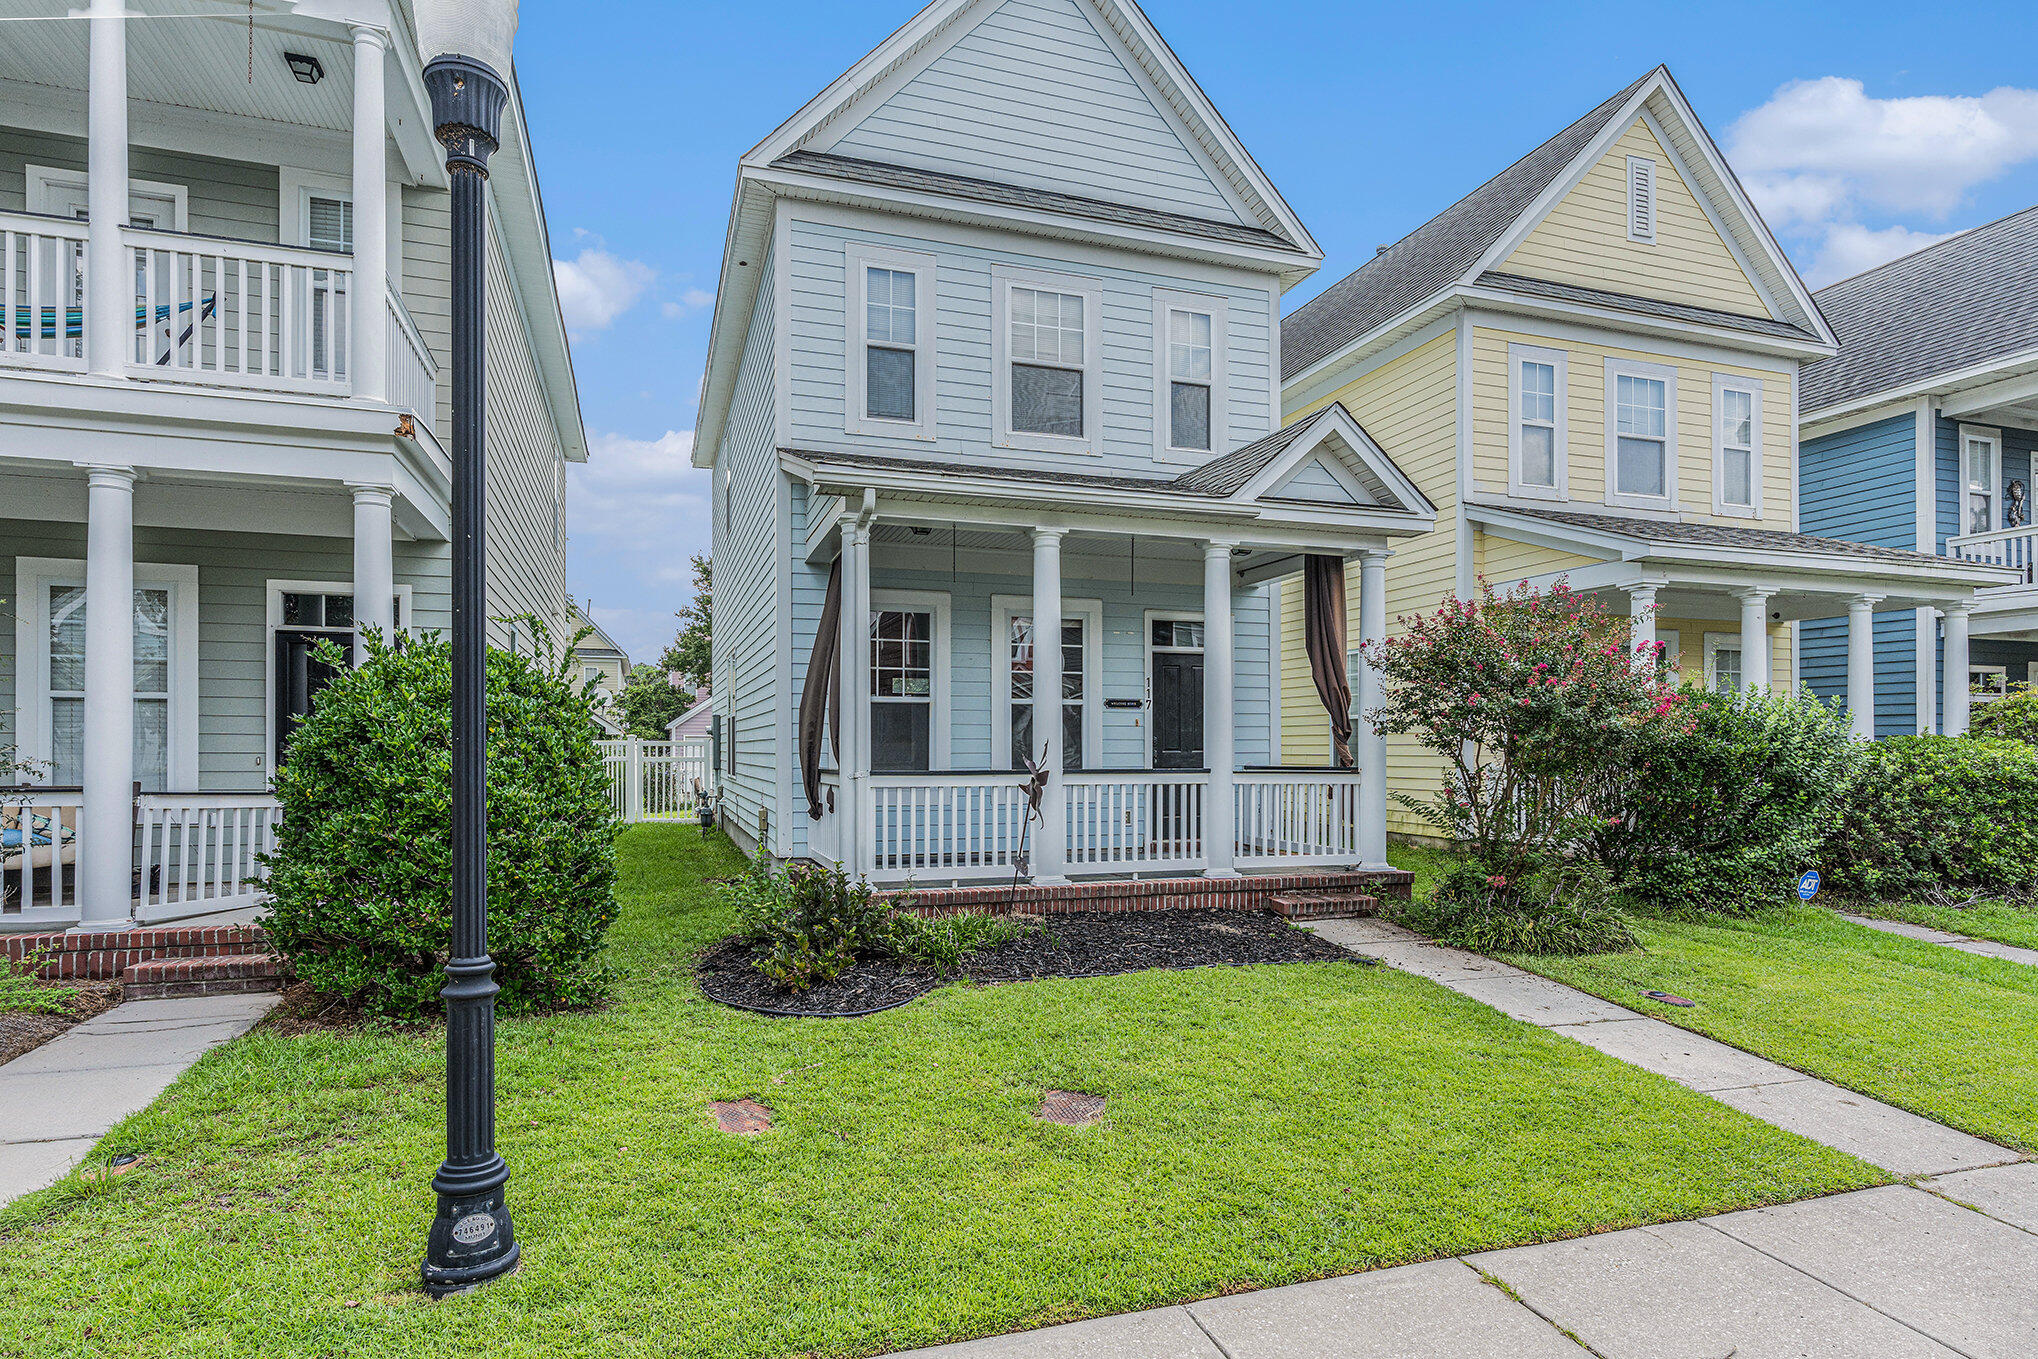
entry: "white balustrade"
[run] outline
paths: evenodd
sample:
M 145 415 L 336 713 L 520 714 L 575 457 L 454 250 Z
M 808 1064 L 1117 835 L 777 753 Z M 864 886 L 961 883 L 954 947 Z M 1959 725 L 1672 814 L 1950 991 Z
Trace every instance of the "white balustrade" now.
M 2026 525 L 1984 533 L 1951 537 L 1947 542 L 1947 555 L 1965 560 L 2012 568 L 2022 572 L 2024 585 L 2033 584 L 2038 575 L 2038 525 Z
M 872 801 L 865 819 L 873 855 L 870 870 L 873 877 L 948 880 L 1007 877 L 1015 870 L 1023 838 L 1028 838 L 1024 775 L 1014 772 L 973 772 L 954 774 L 873 774 L 868 781 Z
M 388 370 L 387 394 L 390 405 L 413 412 L 421 426 L 430 430 L 435 424 L 436 400 L 436 364 L 413 319 L 395 289 L 389 289 L 386 311 L 388 331 L 386 351 Z
M 42 924 L 68 925 L 80 919 L 75 870 L 83 847 L 82 792 L 76 789 L 20 787 L 0 789 L 0 924 L 11 928 Z
M 147 923 L 258 905 L 264 898 L 261 886 L 267 872 L 257 857 L 274 851 L 281 806 L 273 796 L 261 793 L 165 793 L 143 793 L 136 803 L 141 873 L 134 918 Z
M 1235 786 L 1238 866 L 1258 869 L 1356 864 L 1362 861 L 1359 814 L 1360 776 L 1356 771 L 1253 771 L 1238 774 Z
M 1180 871 L 1201 868 L 1205 862 L 1204 819 L 1207 776 L 1199 772 L 1129 771 L 1123 773 L 1087 771 L 1066 776 L 1067 866 L 1072 872 L 1125 871 Z
M 0 363 L 73 371 L 85 370 L 85 283 L 87 227 L 83 221 L 37 214 L 0 213 Z

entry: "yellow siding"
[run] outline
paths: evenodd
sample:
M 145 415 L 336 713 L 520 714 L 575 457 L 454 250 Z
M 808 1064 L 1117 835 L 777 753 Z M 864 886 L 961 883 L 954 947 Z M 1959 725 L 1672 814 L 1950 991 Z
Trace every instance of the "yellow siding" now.
M 1478 536 L 1480 573 L 1497 588 L 1505 590 L 1526 578 L 1550 573 L 1574 571 L 1602 563 L 1599 559 L 1536 545 L 1515 542 L 1482 531 Z
M 1677 373 L 1676 445 L 1680 518 L 1785 530 L 1791 529 L 1791 420 L 1789 375 L 1785 372 L 1706 363 L 1636 347 L 1546 337 L 1479 326 L 1473 329 L 1472 355 L 1474 478 L 1479 492 L 1505 496 L 1508 487 L 1509 343 L 1519 343 L 1563 351 L 1567 356 L 1566 413 L 1569 508 L 1588 512 L 1606 502 L 1606 363 L 1609 358 L 1629 359 L 1674 368 Z M 1714 374 L 1759 380 L 1762 385 L 1762 519 L 1713 516 Z
M 1772 314 L 1646 124 L 1637 119 L 1600 160 L 1545 217 L 1501 265 L 1499 271 L 1766 318 Z M 1645 156 L 1656 162 L 1657 206 L 1656 241 L 1643 243 L 1627 239 L 1628 156 Z
M 1659 640 L 1666 641 L 1675 633 L 1680 650 L 1678 674 L 1681 681 L 1700 686 L 1704 684 L 1704 643 L 1706 634 L 1713 633 L 1739 638 L 1739 620 L 1708 620 L 1676 619 L 1658 616 L 1657 633 Z M 1793 684 L 1792 637 L 1788 623 L 1772 623 L 1769 629 L 1771 657 L 1771 686 L 1780 690 L 1789 690 Z

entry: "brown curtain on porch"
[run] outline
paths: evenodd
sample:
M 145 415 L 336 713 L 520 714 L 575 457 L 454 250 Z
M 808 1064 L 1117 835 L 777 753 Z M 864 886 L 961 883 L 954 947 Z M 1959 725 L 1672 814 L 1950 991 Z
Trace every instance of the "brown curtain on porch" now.
M 1352 765 L 1351 739 L 1353 730 L 1350 692 L 1346 660 L 1347 644 L 1345 565 L 1340 557 L 1312 554 L 1305 557 L 1304 594 L 1305 649 L 1315 686 L 1328 714 L 1333 744 L 1333 763 L 1340 768 Z
M 831 749 L 839 768 L 840 754 L 840 690 L 841 559 L 839 554 L 831 566 L 821 617 L 818 622 L 799 707 L 799 753 L 809 816 L 816 821 L 822 817 L 820 752 L 824 720 L 829 733 Z

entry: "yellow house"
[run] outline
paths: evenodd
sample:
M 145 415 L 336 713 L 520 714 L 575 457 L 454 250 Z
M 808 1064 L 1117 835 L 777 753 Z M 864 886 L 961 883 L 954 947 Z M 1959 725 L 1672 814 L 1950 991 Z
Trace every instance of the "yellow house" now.
M 1438 508 L 1437 531 L 1397 546 L 1386 568 L 1388 624 L 1474 592 L 1478 579 L 1545 586 L 1561 578 L 1632 618 L 1638 640 L 1660 640 L 1685 677 L 1719 687 L 1795 683 L 1795 622 L 1844 615 L 1866 639 L 1874 611 L 1931 607 L 1971 597 L 1975 583 L 1942 558 L 1799 535 L 1795 422 L 1800 364 L 1836 352 L 1832 331 L 1667 70 L 1658 66 L 1294 313 L 1281 327 L 1283 408 L 1288 423 L 1341 403 Z M 1329 723 L 1304 659 L 1301 578 L 1281 581 L 1278 695 L 1282 764 L 1321 765 L 1329 758 Z M 1388 747 L 1389 788 L 1422 796 L 1435 789 L 1441 765 L 1398 737 Z M 1422 828 L 1395 808 L 1394 830 Z M 1348 595 L 1356 597 L 1359 567 L 1348 566 Z

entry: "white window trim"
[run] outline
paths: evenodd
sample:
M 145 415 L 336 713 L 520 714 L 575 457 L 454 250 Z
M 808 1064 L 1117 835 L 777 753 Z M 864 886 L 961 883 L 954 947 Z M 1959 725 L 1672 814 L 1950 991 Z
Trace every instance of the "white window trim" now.
M 938 327 L 936 259 L 933 255 L 853 242 L 845 247 L 848 306 L 846 332 L 848 357 L 844 429 L 846 433 L 932 441 L 938 436 L 935 409 Z M 915 276 L 915 419 L 910 421 L 867 416 L 867 269 L 874 267 L 908 273 Z
M 1681 634 L 1675 627 L 1658 631 L 1656 639 L 1663 649 L 1662 658 L 1670 674 L 1677 677 L 1672 683 L 1681 682 L 1682 678 L 1681 661 Z
M 1763 504 L 1763 385 L 1760 379 L 1715 373 L 1713 377 L 1713 513 L 1723 517 L 1761 518 Z M 1728 391 L 1747 393 L 1751 397 L 1750 491 L 1752 505 L 1735 505 L 1728 502 L 1725 493 L 1726 420 L 1724 398 Z
M 1970 440 L 1989 443 L 1992 451 L 1993 481 L 1989 488 L 1990 504 L 1988 533 L 1996 531 L 2000 526 L 2003 485 L 2003 443 L 2000 428 L 1961 424 L 1958 428 L 1958 463 L 1959 475 L 1958 492 L 1957 536 L 1974 536 L 1969 528 L 1969 497 L 1972 485 L 1969 451 Z
M 1142 618 L 1142 638 L 1144 662 L 1143 696 L 1144 702 L 1144 768 L 1153 769 L 1153 758 L 1154 656 L 1157 651 L 1206 653 L 1207 647 L 1186 648 L 1182 647 L 1157 648 L 1153 642 L 1153 624 L 1157 621 L 1184 621 L 1203 624 L 1205 620 L 1202 610 L 1144 610 Z M 1205 760 L 1207 766 L 1208 731 L 1204 734 L 1206 743 Z
M 1012 759 L 1009 711 L 1012 701 L 1009 649 L 1010 627 L 1014 617 L 1032 617 L 1032 596 L 996 595 L 992 596 L 992 720 L 991 725 L 992 769 L 1004 770 Z M 1083 737 L 1086 768 L 1101 768 L 1102 716 L 1102 662 L 1103 608 L 1101 600 L 1065 598 L 1062 602 L 1063 621 L 1078 617 L 1083 623 L 1084 653 Z
M 275 633 L 284 626 L 283 597 L 286 593 L 355 594 L 351 581 L 327 580 L 296 580 L 270 578 L 266 583 L 264 645 L 261 663 L 264 677 L 264 742 L 261 754 L 261 771 L 273 779 L 275 773 Z M 414 631 L 413 586 L 398 583 L 396 593 L 399 610 L 398 631 L 403 634 Z M 354 628 L 293 628 L 293 630 L 327 633 L 337 638 L 354 636 Z
M 1657 222 L 1660 215 L 1659 189 L 1660 181 L 1659 168 L 1654 158 L 1630 155 L 1627 159 L 1627 191 L 1626 208 L 1628 220 L 1627 237 L 1630 241 L 1654 245 L 1657 240 Z M 1635 183 L 1638 170 L 1646 170 L 1648 181 L 1649 220 L 1645 230 L 1639 223 L 1635 210 Z
M 1605 361 L 1605 504 L 1631 508 L 1673 510 L 1678 509 L 1678 408 L 1677 369 L 1672 366 L 1624 358 L 1609 357 Z M 1664 442 L 1666 495 L 1660 497 L 1621 493 L 1617 488 L 1618 425 L 1617 380 L 1622 375 L 1663 381 L 1665 385 L 1665 425 Z
M 1012 450 L 1070 454 L 1102 455 L 1102 386 L 1101 321 L 1103 286 L 1100 279 L 1019 269 L 995 264 L 991 270 L 993 288 L 992 347 L 993 446 Z M 1011 422 L 1010 295 L 1015 286 L 1078 295 L 1084 298 L 1084 327 L 1083 402 L 1085 435 L 1079 438 L 1013 431 Z
M 1718 653 L 1723 650 L 1734 652 L 1738 656 L 1743 656 L 1742 683 L 1744 690 L 1747 682 L 1741 635 L 1737 633 L 1705 632 L 1704 637 L 1704 658 L 1703 687 L 1708 692 L 1716 692 L 1716 661 Z
M 26 202 L 31 213 L 56 214 L 55 191 L 60 188 L 81 191 L 88 190 L 87 172 L 33 164 L 25 166 Z M 167 198 L 173 203 L 174 222 L 171 229 L 180 233 L 189 232 L 189 191 L 185 185 L 131 178 L 129 182 L 130 194 Z
M 47 764 L 53 757 L 53 730 L 49 686 L 49 586 L 85 584 L 85 561 L 24 556 L 16 559 L 16 740 L 23 757 Z M 166 780 L 171 791 L 196 791 L 199 777 L 198 688 L 198 567 L 138 562 L 133 566 L 136 587 L 169 587 L 171 596 L 169 723 Z
M 910 590 L 874 589 L 870 590 L 870 609 L 873 614 L 884 611 L 916 611 L 930 614 L 930 771 L 948 770 L 951 761 L 950 650 L 951 595 L 947 592 Z M 872 703 L 883 701 L 869 691 L 868 678 L 864 679 L 865 701 Z M 868 652 L 874 668 L 875 655 L 874 642 Z M 863 622 L 867 633 L 870 620 Z
M 1507 349 L 1509 406 L 1509 457 L 1508 474 L 1509 494 L 1515 497 L 1561 501 L 1568 500 L 1568 355 L 1564 350 L 1510 342 Z M 1554 366 L 1554 441 L 1555 487 L 1544 487 L 1525 483 L 1521 478 L 1522 458 L 1521 434 L 1522 414 L 1520 371 L 1523 362 L 1545 363 Z
M 1175 463 L 1198 463 L 1224 455 L 1229 451 L 1227 362 L 1228 346 L 1227 300 L 1213 295 L 1158 289 L 1154 293 L 1154 456 L 1157 461 Z M 1169 316 L 1174 310 L 1206 314 L 1211 317 L 1210 446 L 1208 450 L 1177 447 L 1172 444 L 1170 338 Z
M 1968 666 L 1969 674 L 1969 693 L 1971 702 L 1991 702 L 2007 695 L 2009 688 L 2008 670 L 2006 665 L 1969 662 Z M 2003 681 L 2003 692 L 1999 694 L 1987 694 L 1975 689 L 1971 680 L 1975 673 L 1984 673 L 2000 675 Z

